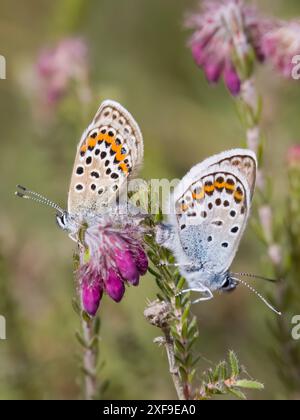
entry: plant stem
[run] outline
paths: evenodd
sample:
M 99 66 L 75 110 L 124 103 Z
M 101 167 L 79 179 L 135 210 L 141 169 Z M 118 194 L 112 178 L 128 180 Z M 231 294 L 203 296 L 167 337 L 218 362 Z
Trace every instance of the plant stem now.
M 85 400 L 91 400 L 98 399 L 104 390 L 106 384 L 102 383 L 100 388 L 98 375 L 99 373 L 98 365 L 99 355 L 100 329 L 101 325 L 99 316 L 92 318 L 83 310 L 82 304 L 79 304 L 79 300 L 75 299 L 73 301 L 73 307 L 76 313 L 79 315 L 81 323 L 81 333 L 77 332 L 75 334 L 78 342 L 82 350 L 80 367 L 83 374 L 82 383 L 82 395 Z
M 170 372 L 177 394 L 179 400 L 189 400 L 193 398 L 192 384 L 195 372 L 194 368 L 197 358 L 194 358 L 193 349 L 199 334 L 196 319 L 191 312 L 191 305 L 189 293 L 181 294 L 185 281 L 178 272 L 171 268 L 174 262 L 173 257 L 169 251 L 156 244 L 154 238 L 147 238 L 147 244 L 150 249 L 148 255 L 154 266 L 157 271 L 150 269 L 150 271 L 154 276 L 159 289 L 158 299 L 150 304 L 144 313 L 147 320 L 153 325 L 161 329 L 162 333 L 164 334 L 163 343 L 166 349 Z M 161 344 L 161 339 L 156 340 Z
M 84 349 L 83 354 L 83 360 L 84 382 L 84 396 L 85 400 L 92 400 L 96 397 L 97 391 L 97 352 L 92 344 L 94 336 L 94 321 L 92 320 L 89 321 L 82 318 L 82 322 L 83 338 L 87 345 Z
M 252 77 L 242 83 L 240 98 L 242 117 L 245 125 L 247 145 L 249 149 L 253 151 L 258 157 L 258 161 L 259 165 L 257 173 L 257 185 L 260 196 L 260 203 L 258 207 L 259 220 L 268 250 L 268 255 L 273 267 L 275 273 L 281 272 L 282 258 L 282 250 L 280 245 L 275 242 L 274 235 L 274 231 L 273 214 L 266 188 L 266 177 L 263 165 L 263 137 L 261 131 L 261 105 L 262 101 L 257 91 L 254 78 Z
M 165 346 L 168 359 L 169 367 L 169 369 L 174 385 L 179 400 L 185 400 L 187 399 L 185 394 L 183 385 L 181 381 L 178 369 L 176 362 L 174 350 L 174 344 L 172 338 L 170 334 L 170 329 L 168 328 L 163 328 L 162 330 L 164 334 L 165 340 Z

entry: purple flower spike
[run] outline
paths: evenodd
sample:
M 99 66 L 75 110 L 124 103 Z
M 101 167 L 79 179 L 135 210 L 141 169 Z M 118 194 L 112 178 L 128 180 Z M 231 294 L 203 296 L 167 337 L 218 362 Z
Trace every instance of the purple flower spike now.
M 193 34 L 189 42 L 189 46 L 192 52 L 194 59 L 198 66 L 204 70 L 206 77 L 210 83 L 217 83 L 224 72 L 224 81 L 233 95 L 237 95 L 240 90 L 240 81 L 237 76 L 237 69 L 233 67 L 237 56 L 242 63 L 252 57 L 253 50 L 257 60 L 261 62 L 264 58 L 262 47 L 262 37 L 265 31 L 272 27 L 273 23 L 259 16 L 255 8 L 249 6 L 242 0 L 205 0 L 201 2 L 200 10 L 193 13 L 187 18 L 186 23 L 187 27 L 193 30 Z M 227 69 L 234 69 L 234 72 Z
M 133 257 L 132 253 L 129 251 L 124 251 L 116 250 L 115 255 L 115 260 L 117 264 L 119 270 L 122 277 L 126 280 L 133 285 L 138 285 L 139 281 L 139 274 L 138 269 Z
M 220 78 L 222 73 L 223 67 L 222 63 L 216 64 L 218 63 L 211 62 L 207 62 L 205 66 L 204 67 L 204 71 L 208 82 L 212 83 L 216 83 L 218 82 Z
M 140 247 L 133 253 L 135 261 L 138 271 L 141 276 L 145 275 L 147 273 L 149 264 L 148 262 L 148 258 L 144 250 Z
M 288 149 L 287 156 L 287 162 L 289 167 L 295 167 L 299 168 L 300 166 L 300 145 L 298 144 L 293 146 L 292 146 Z
M 140 277 L 145 274 L 148 268 L 148 261 L 147 256 L 143 249 L 143 243 L 145 231 L 144 227 L 140 225 L 140 219 L 122 214 L 114 213 L 111 208 L 108 213 L 104 213 L 91 220 L 87 220 L 88 226 L 84 233 L 84 245 L 81 243 L 80 252 L 80 266 L 78 272 L 79 285 L 81 292 L 83 305 L 85 309 L 90 315 L 94 315 L 98 308 L 102 295 L 102 290 L 115 301 L 120 302 L 124 296 L 126 283 L 127 282 L 134 286 L 138 286 Z
M 239 77 L 237 73 L 233 67 L 229 67 L 225 69 L 224 74 L 224 79 L 225 83 L 232 95 L 236 96 L 240 93 L 241 87 L 241 82 Z
M 106 291 L 109 296 L 116 302 L 120 302 L 125 292 L 125 286 L 123 281 L 116 271 L 112 269 L 110 269 L 108 273 L 108 276 L 105 283 Z
M 196 64 L 200 67 L 202 67 L 204 63 L 205 57 L 203 52 L 203 48 L 201 45 L 197 44 L 192 44 L 191 47 L 192 54 Z
M 41 93 L 41 99 L 42 103 L 54 105 L 58 103 L 68 92 L 73 82 L 79 90 L 85 91 L 87 86 L 89 70 L 88 59 L 88 48 L 85 42 L 79 38 L 64 38 L 53 47 L 45 49 L 41 52 L 37 60 L 36 67 L 37 82 Z
M 262 48 L 267 60 L 269 60 L 278 71 L 285 77 L 290 79 L 292 78 L 299 79 L 298 71 L 296 66 L 299 62 L 298 58 L 300 57 L 300 21 L 292 21 L 290 22 L 283 22 L 271 31 L 266 32 L 263 39 Z M 294 75 L 293 69 L 295 69 L 295 73 Z
M 99 307 L 100 303 L 103 293 L 103 291 L 99 282 L 89 285 L 87 284 L 82 287 L 82 302 L 84 310 L 91 316 L 95 316 Z

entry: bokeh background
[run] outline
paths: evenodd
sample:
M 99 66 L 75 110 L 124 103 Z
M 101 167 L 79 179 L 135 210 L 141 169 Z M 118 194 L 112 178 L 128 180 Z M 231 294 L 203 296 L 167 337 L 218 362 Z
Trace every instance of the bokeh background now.
M 184 13 L 196 5 L 196 0 L 29 0 L 25 2 L 0 0 L 0 52 L 7 59 L 7 80 L 0 80 L 0 187 L 0 313 L 7 318 L 7 341 L 0 341 L 0 399 L 77 398 L 80 392 L 77 385 L 79 348 L 74 336 L 80 322 L 72 309 L 71 300 L 75 293 L 72 262 L 73 244 L 65 234 L 56 227 L 53 211 L 15 198 L 13 194 L 17 183 L 24 183 L 65 206 L 70 175 L 77 143 L 83 130 L 95 113 L 98 103 L 107 97 L 118 100 L 132 112 L 142 128 L 145 144 L 145 163 L 141 174 L 145 179 L 182 177 L 190 167 L 213 153 L 241 145 L 244 135 L 233 102 L 222 84 L 215 88 L 208 86 L 201 71 L 195 66 L 186 45 L 188 34 L 182 25 Z M 156 287 L 152 276 L 145 276 L 140 287 L 128 289 L 124 300 L 119 305 L 105 298 L 101 307 L 102 329 L 101 354 L 105 364 L 100 375 L 111 382 L 104 397 L 122 399 L 154 399 L 175 397 L 164 350 L 152 343 L 159 332 L 144 320 L 143 313 L 147 300 L 155 297 Z M 197 305 L 193 309 L 198 318 L 200 331 L 199 350 L 204 358 L 199 362 L 204 369 L 223 358 L 228 349 L 234 349 L 251 376 L 266 384 L 265 392 L 249 395 L 254 398 L 279 398 L 285 395 L 271 351 L 275 344 L 268 323 L 275 316 L 257 298 L 241 288 L 230 296 L 218 296 L 211 302 Z M 92 95 L 90 103 L 85 107 L 74 92 L 48 113 L 39 106 L 36 78 L 32 72 L 40 50 L 72 35 L 84 36 L 90 50 L 89 60 Z M 299 82 L 285 82 L 269 69 L 260 68 L 258 82 L 264 98 L 264 127 L 268 140 L 266 156 L 268 172 L 275 181 L 275 206 L 282 204 L 286 173 L 285 156 L 289 145 L 299 140 Z M 247 232 L 235 263 L 236 270 L 266 274 L 263 251 L 250 226 Z M 300 16 L 300 0 L 259 0 L 259 7 L 265 12 L 284 18 Z M 257 281 L 256 286 L 265 293 L 272 293 L 272 287 Z

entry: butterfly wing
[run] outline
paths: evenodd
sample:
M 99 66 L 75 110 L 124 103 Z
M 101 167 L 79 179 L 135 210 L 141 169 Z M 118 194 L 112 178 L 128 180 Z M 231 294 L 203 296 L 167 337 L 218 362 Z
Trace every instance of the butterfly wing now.
M 98 213 L 121 193 L 129 177 L 133 176 L 141 165 L 143 160 L 143 138 L 138 125 L 130 113 L 117 102 L 107 100 L 102 103 L 91 124 L 83 134 L 78 146 L 70 185 L 68 201 L 68 210 L 70 214 L 91 213 Z
M 198 267 L 202 267 L 205 271 L 217 274 L 227 271 L 233 261 L 248 220 L 255 183 L 256 165 L 256 157 L 251 151 L 238 149 L 214 156 L 197 165 L 184 177 L 175 190 L 171 202 L 173 214 L 169 219 L 179 236 L 174 240 L 175 246 L 177 241 L 177 258 L 187 264 L 189 263 Z

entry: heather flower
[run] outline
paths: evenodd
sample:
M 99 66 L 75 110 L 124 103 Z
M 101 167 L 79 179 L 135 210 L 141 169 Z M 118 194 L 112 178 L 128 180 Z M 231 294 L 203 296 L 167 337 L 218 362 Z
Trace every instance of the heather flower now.
M 36 71 L 40 85 L 40 90 L 46 103 L 51 105 L 55 104 L 61 100 L 67 92 L 71 82 L 75 82 L 82 87 L 81 91 L 82 95 L 87 95 L 87 88 L 86 90 L 89 69 L 88 68 L 88 50 L 87 46 L 83 40 L 79 38 L 66 38 L 59 42 L 55 47 L 46 49 L 41 52 L 36 65 Z
M 300 145 L 294 145 L 289 148 L 287 154 L 287 162 L 289 167 L 299 167 L 300 169 Z
M 241 77 L 237 62 L 244 63 L 251 55 L 252 51 L 254 51 L 258 60 L 263 61 L 263 55 L 261 49 L 261 38 L 263 23 L 256 13 L 254 8 L 244 5 L 243 0 L 205 0 L 200 11 L 189 16 L 186 22 L 187 26 L 195 31 L 189 42 L 190 47 L 196 64 L 204 70 L 207 80 L 211 83 L 217 83 L 223 74 L 225 84 L 233 95 L 239 94 L 241 87 Z
M 147 273 L 148 267 L 148 259 L 143 247 L 144 228 L 140 226 L 138 217 L 119 216 L 106 214 L 100 216 L 87 227 L 84 233 L 84 246 L 81 246 L 80 255 L 80 267 L 78 271 L 79 287 L 81 292 L 83 308 L 92 316 L 96 314 L 104 292 L 116 302 L 120 302 L 124 295 L 126 285 L 138 286 L 140 277 Z
M 263 38 L 262 47 L 264 55 L 271 61 L 276 69 L 286 78 L 291 78 L 295 64 L 293 58 L 300 55 L 300 21 L 291 21 L 293 22 L 282 23 L 272 30 L 266 33 L 266 34 Z

